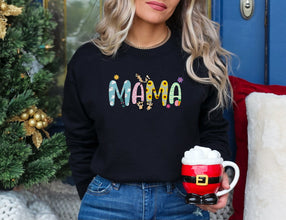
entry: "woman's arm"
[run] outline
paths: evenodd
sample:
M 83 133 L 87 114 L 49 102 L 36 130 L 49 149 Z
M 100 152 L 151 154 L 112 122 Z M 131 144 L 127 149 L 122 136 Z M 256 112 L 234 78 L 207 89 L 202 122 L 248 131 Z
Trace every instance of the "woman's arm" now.
M 229 140 L 228 133 L 228 122 L 223 116 L 223 109 L 219 108 L 212 110 L 217 104 L 217 92 L 214 86 L 209 85 L 208 93 L 207 97 L 201 106 L 200 117 L 199 121 L 200 121 L 199 127 L 200 131 L 200 142 L 201 146 L 208 147 L 212 149 L 220 152 L 224 160 L 229 160 L 230 158 Z
M 97 145 L 97 140 L 96 133 L 94 127 L 94 121 L 89 118 L 82 104 L 77 87 L 76 80 L 74 73 L 73 67 L 74 61 L 69 62 L 68 71 L 65 83 L 64 91 L 63 112 L 63 117 L 65 128 L 66 141 L 70 152 L 70 160 L 69 160 L 73 178 L 77 188 L 80 197 L 81 199 L 86 191 L 87 187 L 91 180 L 95 176 L 92 172 L 90 168 L 91 161 Z
M 212 109 L 216 106 L 217 100 L 217 91 L 213 86 L 209 86 L 209 90 L 208 95 L 203 104 L 201 108 L 200 121 L 200 136 L 201 146 L 209 147 L 211 149 L 219 151 L 224 160 L 230 160 L 230 154 L 228 134 L 228 124 L 227 120 L 223 116 L 223 109 L 219 108 L 212 111 Z M 198 206 L 203 209 L 211 212 L 215 212 L 222 208 L 226 206 L 229 194 L 227 193 L 219 198 L 217 205 L 204 205 Z M 224 172 L 222 181 L 221 186 L 221 190 L 225 189 L 229 189 L 229 182 L 227 174 Z
M 224 208 L 227 204 L 229 193 L 226 194 L 221 196 L 218 201 L 217 204 L 213 205 L 197 205 L 202 209 L 215 213 L 216 212 L 220 209 Z M 230 188 L 229 181 L 227 174 L 224 172 L 222 181 L 220 190 L 222 190 L 226 189 L 226 190 Z

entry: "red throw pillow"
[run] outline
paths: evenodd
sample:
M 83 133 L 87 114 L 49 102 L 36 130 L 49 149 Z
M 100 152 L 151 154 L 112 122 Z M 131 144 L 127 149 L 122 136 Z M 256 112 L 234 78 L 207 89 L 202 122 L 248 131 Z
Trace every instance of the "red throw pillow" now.
M 230 220 L 243 220 L 244 204 L 244 196 L 246 179 L 248 163 L 248 151 L 247 128 L 247 121 L 246 110 L 245 99 L 250 93 L 255 92 L 272 93 L 278 95 L 286 95 L 286 86 L 270 85 L 263 85 L 251 83 L 243 79 L 231 76 L 230 75 L 230 80 L 233 88 L 234 94 L 234 102 L 233 106 L 234 114 L 234 119 L 235 137 L 237 150 L 236 153 L 236 162 L 240 169 L 240 177 L 238 182 L 235 188 L 234 187 L 233 202 L 234 214 L 230 218 Z

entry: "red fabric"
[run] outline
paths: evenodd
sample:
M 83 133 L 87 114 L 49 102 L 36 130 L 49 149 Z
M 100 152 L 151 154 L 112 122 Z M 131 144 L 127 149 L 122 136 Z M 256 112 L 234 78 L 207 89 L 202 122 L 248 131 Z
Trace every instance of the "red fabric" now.
M 230 80 L 233 88 L 234 94 L 234 102 L 233 106 L 234 112 L 234 119 L 235 135 L 237 151 L 236 152 L 236 162 L 240 169 L 240 177 L 238 182 L 235 188 L 234 187 L 233 202 L 234 214 L 230 218 L 230 220 L 243 220 L 244 202 L 244 195 L 246 179 L 248 163 L 248 154 L 247 125 L 247 121 L 246 110 L 245 99 L 250 93 L 255 92 L 272 93 L 278 95 L 286 95 L 286 86 L 270 85 L 263 85 L 251 83 L 245 80 L 236 77 L 230 76 Z

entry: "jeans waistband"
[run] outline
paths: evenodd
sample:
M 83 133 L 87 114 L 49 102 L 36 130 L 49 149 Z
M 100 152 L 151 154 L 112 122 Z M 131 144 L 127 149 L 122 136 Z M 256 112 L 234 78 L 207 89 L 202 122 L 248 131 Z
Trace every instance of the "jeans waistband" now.
M 167 192 L 171 192 L 173 189 L 175 184 L 170 182 L 151 182 L 153 183 L 145 182 L 133 182 L 129 183 L 120 183 L 122 184 L 134 186 L 137 186 L 142 189 L 146 189 L 160 187 L 166 187 L 167 191 Z
M 175 185 L 180 183 L 183 181 L 169 182 L 117 182 L 110 180 L 107 179 L 99 175 L 98 174 L 95 178 L 99 181 L 104 184 L 112 184 L 113 187 L 118 188 L 122 185 L 136 186 L 142 189 L 145 189 L 159 187 L 166 187 L 167 191 L 168 192 L 172 192 L 173 188 L 174 190 Z

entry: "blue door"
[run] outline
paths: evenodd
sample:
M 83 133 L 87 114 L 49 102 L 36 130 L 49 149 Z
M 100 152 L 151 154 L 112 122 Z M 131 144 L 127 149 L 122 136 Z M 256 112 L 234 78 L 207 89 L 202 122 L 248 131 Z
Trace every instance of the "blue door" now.
M 286 9 L 286 1 L 254 0 L 212 0 L 212 18 L 221 25 L 221 35 L 223 47 L 237 55 L 233 62 L 233 74 L 254 83 L 286 85 L 286 57 L 285 53 L 286 47 L 286 16 L 284 16 Z M 252 2 L 254 3 L 253 15 L 247 20 L 243 18 L 240 8 L 241 2 L 247 3 Z
M 286 53 L 285 55 L 286 47 L 286 18 L 285 14 L 286 8 L 286 1 L 278 0 L 274 1 L 268 0 L 269 22 L 268 20 L 269 34 L 269 54 L 268 58 L 269 64 L 269 84 L 273 84 L 286 85 Z
M 254 0 L 255 1 L 245 0 L 212 0 L 212 16 L 213 20 L 219 23 L 221 28 L 220 31 L 223 47 L 236 55 L 233 59 L 232 71 L 232 75 L 242 78 L 254 83 L 265 84 L 273 84 L 286 85 L 286 57 L 285 53 L 286 49 L 286 16 L 283 16 L 286 9 L 286 1 Z M 249 19 L 245 19 L 241 12 L 241 2 L 245 4 L 253 3 L 253 14 Z M 235 154 L 235 149 L 233 121 L 233 116 L 231 110 L 225 114 L 231 122 L 231 144 L 234 160 Z
M 255 83 L 264 83 L 265 61 L 265 14 L 265 1 L 261 0 L 255 1 L 253 13 L 252 17 L 247 20 L 243 18 L 240 8 L 240 0 L 212 0 L 212 13 L 213 19 L 221 25 L 221 35 L 223 47 L 236 55 L 233 60 L 233 73 L 234 75 Z

